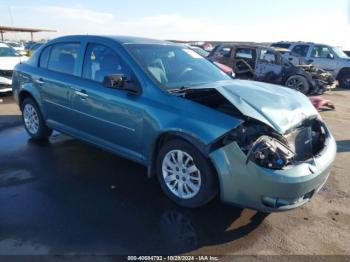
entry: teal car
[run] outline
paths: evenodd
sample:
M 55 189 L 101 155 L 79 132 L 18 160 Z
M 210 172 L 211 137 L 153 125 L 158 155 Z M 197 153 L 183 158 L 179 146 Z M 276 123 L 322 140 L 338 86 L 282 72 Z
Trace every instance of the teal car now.
M 149 177 L 156 175 L 162 189 L 167 196 L 181 206 L 192 208 L 203 206 L 218 195 L 223 202 L 267 212 L 287 210 L 300 206 L 310 200 L 326 181 L 336 154 L 336 144 L 328 128 L 306 96 L 296 91 L 280 86 L 257 82 L 233 79 L 189 48 L 169 42 L 132 37 L 112 36 L 66 36 L 50 41 L 39 48 L 27 62 L 17 65 L 13 74 L 13 94 L 22 112 L 24 127 L 34 140 L 48 139 L 54 129 L 61 132 L 147 166 Z

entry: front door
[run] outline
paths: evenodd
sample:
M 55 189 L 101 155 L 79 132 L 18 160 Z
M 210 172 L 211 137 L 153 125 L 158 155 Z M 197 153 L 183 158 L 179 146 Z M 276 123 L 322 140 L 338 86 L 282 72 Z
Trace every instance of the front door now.
M 132 156 L 136 159 L 142 159 L 141 136 L 143 120 L 143 112 L 140 101 L 142 96 L 131 95 L 122 90 L 109 88 L 103 85 L 104 77 L 113 74 L 123 74 L 128 80 L 137 81 L 129 66 L 122 60 L 115 50 L 105 45 L 93 43 L 89 43 L 86 48 L 83 65 L 81 85 L 73 87 L 72 103 L 75 115 L 75 128 L 88 140 L 111 149 L 125 155 Z
M 263 48 L 260 52 L 259 56 L 257 60 L 255 76 L 254 80 L 265 82 L 277 84 L 281 84 L 282 80 L 282 71 L 283 69 L 281 61 L 281 57 L 278 57 L 276 53 L 275 53 L 271 50 Z
M 244 79 L 254 79 L 256 63 L 256 50 L 255 48 L 245 47 L 238 47 L 234 50 L 233 57 L 233 69 L 237 78 Z
M 336 63 L 334 55 L 332 51 L 328 46 L 320 45 L 314 45 L 311 49 L 311 51 L 309 61 L 314 65 L 319 68 L 323 69 L 332 73 L 336 68 Z

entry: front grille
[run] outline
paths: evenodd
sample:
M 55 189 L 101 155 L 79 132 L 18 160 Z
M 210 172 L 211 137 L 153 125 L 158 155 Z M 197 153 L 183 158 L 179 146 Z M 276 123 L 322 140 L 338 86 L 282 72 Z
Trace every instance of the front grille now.
M 0 75 L 1 77 L 12 78 L 13 72 L 13 70 L 0 70 Z

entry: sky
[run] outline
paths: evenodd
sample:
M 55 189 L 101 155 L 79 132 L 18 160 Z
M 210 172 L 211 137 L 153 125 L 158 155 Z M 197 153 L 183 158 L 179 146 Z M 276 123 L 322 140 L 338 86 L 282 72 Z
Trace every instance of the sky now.
M 350 0 L 222 0 L 218 1 L 210 0 L 101 0 L 63 0 L 59 1 L 41 0 L 0 0 L 0 25 L 36 28 L 55 29 L 56 33 L 39 33 L 34 35 L 35 39 L 51 39 L 60 35 L 77 34 L 130 35 L 161 39 L 194 40 L 271 42 L 283 40 L 296 41 L 309 41 L 323 43 L 338 46 L 350 50 Z M 5 38 L 20 39 L 29 39 L 29 34 L 18 33 L 14 34 L 5 34 Z

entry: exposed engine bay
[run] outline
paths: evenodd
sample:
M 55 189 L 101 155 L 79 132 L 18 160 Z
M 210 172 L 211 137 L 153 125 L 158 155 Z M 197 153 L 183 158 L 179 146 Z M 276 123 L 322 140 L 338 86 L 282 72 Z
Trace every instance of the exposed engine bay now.
M 296 66 L 300 67 L 310 74 L 317 84 L 327 90 L 329 90 L 335 88 L 337 85 L 338 84 L 336 80 L 331 73 L 319 68 L 317 68 L 314 66 L 310 64 L 301 64 Z
M 183 97 L 217 110 L 224 113 L 243 120 L 244 122 L 239 126 L 216 140 L 211 146 L 212 151 L 235 141 L 247 157 L 247 163 L 251 161 L 263 167 L 276 170 L 287 168 L 298 163 L 308 161 L 321 152 L 325 145 L 327 134 L 324 124 L 318 119 L 312 119 L 306 120 L 300 125 L 282 136 L 269 126 L 259 121 L 244 115 L 222 95 L 214 89 L 198 89 L 194 90 L 189 90 L 183 94 Z

